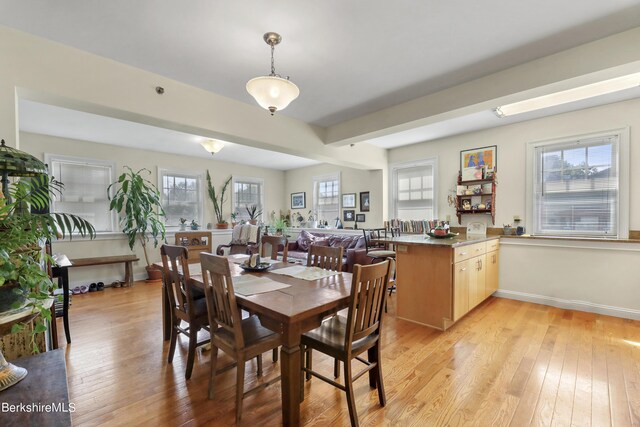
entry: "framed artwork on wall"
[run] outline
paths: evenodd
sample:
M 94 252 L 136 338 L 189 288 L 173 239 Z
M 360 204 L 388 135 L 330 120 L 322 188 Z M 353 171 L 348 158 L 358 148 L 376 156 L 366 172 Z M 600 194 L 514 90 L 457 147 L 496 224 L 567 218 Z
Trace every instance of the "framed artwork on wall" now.
M 460 169 L 463 182 L 464 181 L 483 179 L 489 174 L 492 175 L 497 166 L 497 146 L 493 146 L 481 147 L 468 150 L 464 150 L 460 152 Z
M 365 214 L 356 214 L 356 221 L 359 222 L 365 222 Z
M 370 210 L 370 192 L 366 191 L 368 192 L 360 192 L 360 211 L 363 212 L 369 212 Z
M 291 193 L 291 208 L 294 209 L 302 209 L 306 208 L 305 192 L 299 192 L 295 193 Z
M 344 210 L 343 213 L 343 220 L 346 221 L 354 221 L 355 217 L 355 210 Z
M 354 193 L 345 193 L 347 194 L 342 194 L 342 207 L 345 208 L 355 208 L 356 206 L 356 194 Z

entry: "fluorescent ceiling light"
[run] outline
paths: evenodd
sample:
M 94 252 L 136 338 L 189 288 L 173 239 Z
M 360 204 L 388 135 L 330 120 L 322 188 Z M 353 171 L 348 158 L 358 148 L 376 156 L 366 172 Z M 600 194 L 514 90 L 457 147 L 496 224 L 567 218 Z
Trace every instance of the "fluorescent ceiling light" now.
M 513 115 L 537 110 L 572 102 L 586 99 L 615 92 L 640 86 L 640 73 L 637 73 L 629 75 L 615 78 L 562 91 L 498 107 L 493 110 L 496 115 L 500 118 Z

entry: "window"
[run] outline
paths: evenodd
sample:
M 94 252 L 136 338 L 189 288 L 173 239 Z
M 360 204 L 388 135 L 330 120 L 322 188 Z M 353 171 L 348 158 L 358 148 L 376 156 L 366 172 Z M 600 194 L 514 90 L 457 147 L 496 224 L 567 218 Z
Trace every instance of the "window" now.
M 107 195 L 107 189 L 114 179 L 114 173 L 115 165 L 111 162 L 97 160 L 45 154 L 45 161 L 49 166 L 50 175 L 63 183 L 64 187 L 62 195 L 53 200 L 50 207 L 52 212 L 63 212 L 75 214 L 90 222 L 97 232 L 114 232 L 114 214 L 109 209 L 109 201 Z
M 529 151 L 531 158 L 531 225 L 533 234 L 582 237 L 606 237 L 615 238 L 628 234 L 628 220 L 623 213 L 629 207 L 622 208 L 626 203 L 626 197 L 621 196 L 621 178 L 624 174 L 620 169 L 621 149 L 628 150 L 621 145 L 621 133 L 610 133 L 564 140 L 530 144 Z
M 435 176 L 436 172 L 436 159 L 434 158 L 418 162 L 403 164 L 392 167 L 391 175 L 392 207 L 391 211 L 394 218 L 402 220 L 419 220 L 432 219 L 436 218 Z
M 313 210 L 316 215 L 316 220 L 327 221 L 333 224 L 339 215 L 340 203 L 339 205 L 340 189 L 340 175 L 337 171 L 336 173 L 320 176 L 313 177 Z M 303 216 L 308 217 L 305 212 L 300 212 Z
M 164 223 L 168 226 L 178 226 L 180 223 L 180 218 L 185 218 L 190 222 L 194 219 L 202 226 L 203 218 L 202 179 L 202 175 L 169 170 L 159 169 L 159 175 L 161 199 L 162 205 L 166 215 Z
M 249 215 L 246 208 L 255 205 L 258 211 L 263 210 L 264 204 L 264 180 L 258 178 L 246 177 L 233 177 L 233 187 L 232 204 L 234 211 L 238 213 L 237 220 L 250 220 Z M 265 217 L 263 216 L 257 218 L 258 219 Z

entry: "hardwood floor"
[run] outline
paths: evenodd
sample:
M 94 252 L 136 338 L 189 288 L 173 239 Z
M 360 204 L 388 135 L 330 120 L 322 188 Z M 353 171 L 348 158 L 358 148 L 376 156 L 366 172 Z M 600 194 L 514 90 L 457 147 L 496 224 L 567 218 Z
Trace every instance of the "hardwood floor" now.
M 489 299 L 445 333 L 395 319 L 395 294 L 389 301 L 389 313 L 385 318 L 382 362 L 388 406 L 380 408 L 376 391 L 370 389 L 366 377 L 356 381 L 355 395 L 361 425 L 435 426 L 440 425 L 508 426 L 545 425 L 608 426 L 640 426 L 640 322 L 496 298 Z M 198 352 L 192 378 L 186 382 L 184 375 L 188 341 L 181 337 L 172 366 L 166 363 L 168 343 L 162 341 L 160 307 L 161 286 L 139 282 L 132 288 L 120 288 L 74 296 L 70 313 L 72 344 L 66 347 L 70 401 L 77 405 L 72 421 L 78 426 L 111 425 L 154 425 L 159 426 L 234 425 L 235 371 L 231 370 L 218 376 L 215 402 L 207 399 L 209 352 Z M 306 398 L 301 407 L 302 423 L 313 426 L 349 425 L 345 393 L 316 379 L 306 383 Z M 244 404 L 242 425 L 281 425 L 280 387 L 279 382 L 247 398 Z M 279 366 L 266 354 L 264 358 L 264 378 L 268 379 L 279 373 Z M 246 388 L 260 381 L 254 361 L 247 364 Z M 332 373 L 332 361 L 315 352 L 314 367 Z M 60 342 L 64 344 L 64 334 L 60 323 Z M 229 362 L 224 356 L 220 363 Z

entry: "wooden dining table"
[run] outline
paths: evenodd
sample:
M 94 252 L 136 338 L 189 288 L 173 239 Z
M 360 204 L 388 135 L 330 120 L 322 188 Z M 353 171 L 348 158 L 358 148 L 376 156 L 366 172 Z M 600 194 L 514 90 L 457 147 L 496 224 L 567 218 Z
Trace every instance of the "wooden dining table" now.
M 270 279 L 290 286 L 279 290 L 246 296 L 236 293 L 236 301 L 240 307 L 257 315 L 263 326 L 282 335 L 283 343 L 280 354 L 282 392 L 282 408 L 283 426 L 300 426 L 301 349 L 300 344 L 302 334 L 319 326 L 323 319 L 348 306 L 351 286 L 352 274 L 344 272 L 317 280 L 306 280 L 274 273 L 274 270 L 294 265 L 295 264 L 280 262 L 272 265 L 270 269 L 264 272 L 246 272 L 230 258 L 229 262 L 232 277 L 249 274 Z M 168 301 L 163 292 L 163 320 L 165 341 L 170 337 L 170 314 Z M 190 264 L 191 283 L 202 290 L 204 286 L 199 264 Z

